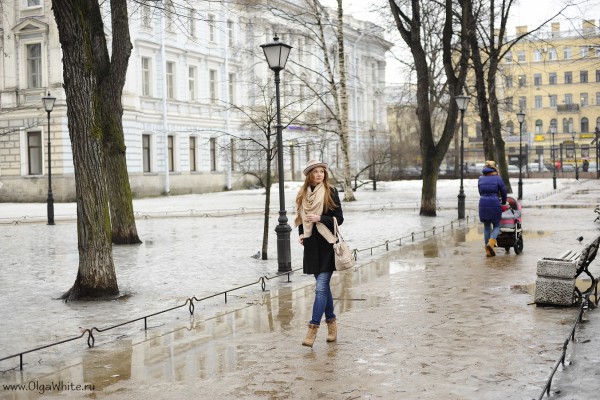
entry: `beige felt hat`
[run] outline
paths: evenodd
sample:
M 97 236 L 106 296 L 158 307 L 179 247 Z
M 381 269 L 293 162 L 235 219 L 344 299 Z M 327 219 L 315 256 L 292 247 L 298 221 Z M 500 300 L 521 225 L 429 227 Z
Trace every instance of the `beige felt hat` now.
M 320 167 L 327 169 L 329 164 L 315 160 L 312 160 L 308 161 L 303 173 L 306 177 L 310 171 L 315 168 Z

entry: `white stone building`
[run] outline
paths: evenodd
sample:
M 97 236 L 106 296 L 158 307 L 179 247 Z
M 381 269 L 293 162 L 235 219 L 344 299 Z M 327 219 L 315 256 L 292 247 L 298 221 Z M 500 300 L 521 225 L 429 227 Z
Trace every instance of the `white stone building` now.
M 271 41 L 276 32 L 283 42 L 293 46 L 286 69 L 281 73 L 282 104 L 292 111 L 306 108 L 315 115 L 325 114 L 325 108 L 317 102 L 310 102 L 307 88 L 298 79 L 322 68 L 320 49 L 314 48 L 303 28 L 266 13 L 259 5 L 270 2 L 252 1 L 247 6 L 239 3 L 166 0 L 164 13 L 153 7 L 154 2 L 130 2 L 130 30 L 133 47 L 123 97 L 123 122 L 131 187 L 135 197 L 165 194 L 197 193 L 243 187 L 253 181 L 245 173 L 242 159 L 249 155 L 244 138 L 260 137 L 242 110 L 260 108 L 259 87 L 274 89 L 273 72 L 269 70 L 260 45 Z M 71 201 L 75 198 L 74 175 L 63 84 L 62 55 L 50 0 L 5 0 L 0 3 L 2 17 L 0 26 L 0 202 L 21 202 L 44 201 L 48 190 L 48 158 L 50 148 L 53 195 L 56 201 Z M 370 143 L 373 130 L 379 136 L 387 135 L 385 92 L 385 54 L 392 45 L 383 39 L 383 30 L 371 23 L 348 17 L 345 23 L 345 40 L 352 162 L 357 170 L 364 161 L 362 148 Z M 284 171 L 287 179 L 300 179 L 303 166 L 309 158 L 321 158 L 329 162 L 333 169 L 341 167 L 337 135 L 329 135 L 298 123 L 302 118 L 290 121 L 283 112 Z M 41 100 L 48 92 L 58 100 L 48 118 Z M 303 1 L 278 1 L 284 7 L 301 7 Z M 250 160 L 256 170 L 262 167 L 260 160 Z M 110 42 L 110 23 L 105 28 Z

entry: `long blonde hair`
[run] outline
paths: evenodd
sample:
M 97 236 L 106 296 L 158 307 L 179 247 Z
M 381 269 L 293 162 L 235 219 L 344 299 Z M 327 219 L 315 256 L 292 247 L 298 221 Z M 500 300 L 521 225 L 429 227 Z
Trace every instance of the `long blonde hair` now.
M 323 184 L 325 188 L 324 200 L 324 204 L 325 212 L 333 210 L 337 207 L 331 195 L 331 186 L 329 180 L 329 176 L 326 168 L 324 168 L 324 175 Z M 302 200 L 306 194 L 311 183 L 311 177 L 312 171 L 307 174 L 304 183 L 302 187 L 299 191 L 296 198 L 296 206 L 298 211 L 302 206 Z

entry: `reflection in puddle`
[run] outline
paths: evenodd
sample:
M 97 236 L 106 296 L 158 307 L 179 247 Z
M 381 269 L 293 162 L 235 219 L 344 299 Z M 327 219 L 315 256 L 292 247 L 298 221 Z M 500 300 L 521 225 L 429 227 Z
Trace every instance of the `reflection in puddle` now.
M 395 274 L 401 272 L 407 272 L 423 270 L 425 269 L 425 263 L 420 260 L 396 260 L 388 262 L 390 267 L 389 274 Z

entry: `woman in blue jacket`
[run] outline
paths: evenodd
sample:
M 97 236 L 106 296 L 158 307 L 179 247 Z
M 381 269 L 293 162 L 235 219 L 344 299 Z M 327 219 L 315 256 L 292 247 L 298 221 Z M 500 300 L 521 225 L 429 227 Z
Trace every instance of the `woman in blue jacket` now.
M 480 196 L 479 207 L 479 214 L 480 220 L 484 225 L 484 241 L 486 253 L 488 257 L 495 256 L 494 248 L 496 244 L 496 240 L 500 232 L 500 224 L 502 213 L 501 205 L 506 203 L 507 199 L 507 192 L 506 187 L 502 179 L 499 175 L 494 161 L 488 160 L 482 170 L 482 174 L 479 178 L 478 184 L 478 188 Z

